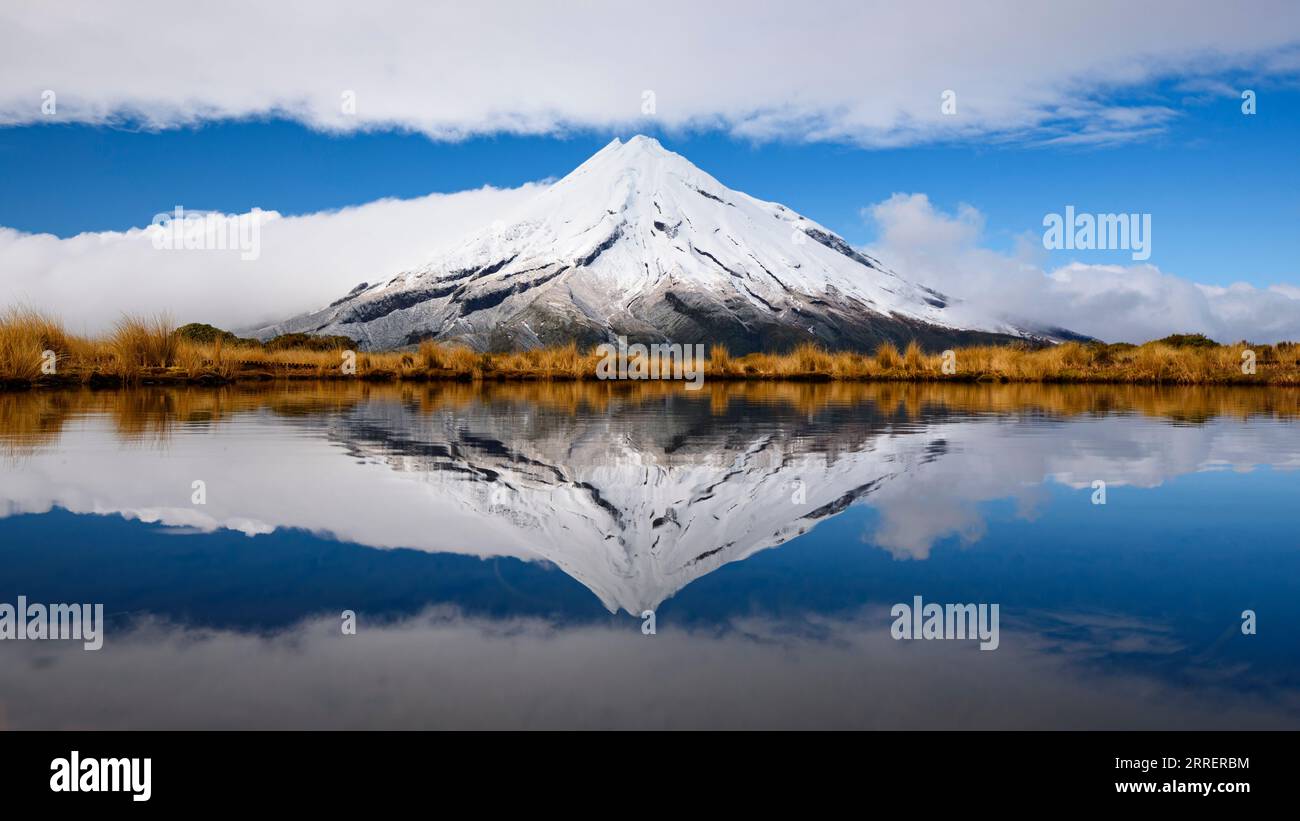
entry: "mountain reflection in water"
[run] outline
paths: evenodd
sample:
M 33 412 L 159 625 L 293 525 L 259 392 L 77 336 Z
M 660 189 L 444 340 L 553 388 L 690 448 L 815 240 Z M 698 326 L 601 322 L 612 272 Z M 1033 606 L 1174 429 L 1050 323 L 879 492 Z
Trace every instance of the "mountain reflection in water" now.
M 1293 390 L 1014 385 L 714 383 L 695 393 L 673 384 L 492 383 L 401 386 L 332 382 L 218 388 L 0 393 L 0 602 L 23 595 L 100 597 L 122 625 L 100 654 L 73 654 L 53 645 L 0 644 L 20 664 L 0 666 L 0 702 L 14 726 L 62 726 L 66 712 L 83 724 L 137 726 L 1178 726 L 1298 725 L 1295 623 L 1300 392 Z M 916 594 L 933 601 L 1001 603 L 1003 647 L 984 655 L 960 642 L 893 642 L 887 608 Z M 72 707 L 81 673 L 107 681 L 114 712 Z M 363 615 L 359 636 L 340 639 L 337 614 L 347 608 Z M 547 567 L 560 568 L 604 605 L 593 611 Z M 1259 611 L 1261 635 L 1240 635 L 1240 612 Z M 655 609 L 660 633 L 641 636 L 640 614 Z M 1107 505 L 1090 504 L 1094 480 L 1107 482 Z M 424 679 L 440 682 L 440 697 L 419 696 Z M 338 709 L 327 715 L 310 693 L 317 689 Z M 193 482 L 204 482 L 206 504 L 192 504 Z M 623 694 L 592 699 L 598 684 Z M 156 683 L 127 684 L 148 669 Z

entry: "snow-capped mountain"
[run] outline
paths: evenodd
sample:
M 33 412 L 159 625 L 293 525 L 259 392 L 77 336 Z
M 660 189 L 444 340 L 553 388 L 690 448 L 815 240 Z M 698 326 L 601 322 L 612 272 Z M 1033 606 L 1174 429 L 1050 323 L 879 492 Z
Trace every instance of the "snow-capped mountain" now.
M 433 339 L 464 342 L 478 349 L 527 348 L 576 340 L 584 346 L 622 335 L 639 342 L 723 343 L 736 353 L 787 349 L 804 340 L 836 348 L 871 349 L 886 339 L 901 344 L 916 339 L 928 348 L 1020 338 L 1056 338 L 1069 332 L 1033 330 L 1000 318 L 984 316 L 937 291 L 906 280 L 822 226 L 786 208 L 728 188 L 652 138 L 637 136 L 625 142 L 615 140 L 526 204 L 426 266 L 372 284 L 364 282 L 325 308 L 252 332 L 262 338 L 293 331 L 348 335 L 369 349 L 393 348 Z
M 601 415 L 575 415 L 565 409 L 510 409 L 478 402 L 428 413 L 400 403 L 366 403 L 328 421 L 330 437 L 342 445 L 350 463 L 383 462 L 400 480 L 428 482 L 439 507 L 408 544 L 436 543 L 444 549 L 471 546 L 457 541 L 458 521 L 473 522 L 474 544 L 510 545 L 549 561 L 592 591 L 611 612 L 623 610 L 634 615 L 653 609 L 699 577 L 804 534 L 896 481 L 905 481 L 948 452 L 941 432 L 915 423 L 902 426 L 873 409 L 860 406 L 827 409 L 816 416 L 789 406 L 767 406 L 756 414 L 745 399 L 734 398 L 725 410 L 708 401 L 681 394 L 657 400 L 614 399 Z

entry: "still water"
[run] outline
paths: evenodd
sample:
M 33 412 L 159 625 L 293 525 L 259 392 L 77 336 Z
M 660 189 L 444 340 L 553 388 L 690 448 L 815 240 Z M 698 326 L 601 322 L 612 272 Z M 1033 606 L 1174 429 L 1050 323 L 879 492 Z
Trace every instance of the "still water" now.
M 107 621 L 100 651 L 72 641 L 0 640 L 0 728 L 855 727 L 878 728 L 1300 728 L 1300 391 L 1280 389 L 1188 389 L 1079 386 L 712 384 L 695 393 L 674 385 L 546 384 L 398 386 L 294 383 L 255 388 L 34 392 L 0 394 L 0 601 L 103 603 Z M 891 607 L 923 602 L 998 605 L 998 648 L 984 651 L 975 640 L 894 639 Z

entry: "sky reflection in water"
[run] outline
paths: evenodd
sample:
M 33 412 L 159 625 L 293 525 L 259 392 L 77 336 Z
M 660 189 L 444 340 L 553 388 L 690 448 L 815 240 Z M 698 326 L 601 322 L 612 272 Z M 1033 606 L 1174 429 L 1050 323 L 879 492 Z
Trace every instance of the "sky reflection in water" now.
M 1173 727 L 1300 726 L 1299 549 L 1300 392 L 1116 387 L 714 384 L 696 395 L 672 385 L 371 386 L 331 383 L 221 389 L 0 394 L 0 601 L 102 601 L 112 618 L 104 650 L 92 654 L 55 642 L 0 642 L 0 720 L 12 727 L 465 727 L 558 726 Z M 888 608 L 917 594 L 932 602 L 999 602 L 1002 647 L 981 654 L 973 641 L 893 642 Z M 339 612 L 357 611 L 360 634 L 340 636 Z M 1258 611 L 1259 635 L 1242 636 L 1240 613 Z M 655 609 L 658 635 L 642 636 L 640 612 Z M 1107 505 L 1091 505 L 1093 480 L 1107 481 Z M 207 505 L 190 504 L 193 480 L 206 482 Z

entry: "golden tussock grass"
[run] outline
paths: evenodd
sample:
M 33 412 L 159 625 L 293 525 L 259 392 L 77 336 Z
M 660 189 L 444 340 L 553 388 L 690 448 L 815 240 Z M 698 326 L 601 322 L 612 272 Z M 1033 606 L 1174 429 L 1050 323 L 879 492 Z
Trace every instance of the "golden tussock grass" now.
M 175 327 L 167 315 L 160 314 L 152 317 L 123 316 L 116 324 L 106 343 L 122 376 L 137 377 L 144 369 L 155 368 L 167 369 L 177 363 L 181 339 L 174 333 Z
M 594 349 L 582 350 L 575 344 L 506 353 L 482 353 L 462 345 L 425 341 L 412 350 L 351 353 L 340 349 L 280 347 L 273 349 L 254 343 L 217 338 L 204 343 L 180 336 L 167 316 L 123 316 L 107 336 L 87 339 L 67 333 L 57 320 L 31 309 L 18 307 L 0 312 L 0 382 L 13 387 L 35 384 L 211 382 L 285 378 L 360 378 L 364 380 L 595 380 L 602 357 Z M 829 351 L 812 343 L 802 343 L 787 353 L 754 353 L 734 357 L 723 344 L 711 345 L 704 375 L 720 380 L 907 381 L 984 382 L 1072 382 L 1152 384 L 1255 384 L 1300 385 L 1300 345 L 1216 345 L 1207 341 L 1191 346 L 1152 341 L 1141 346 L 1070 342 L 1036 349 L 1025 345 L 964 347 L 951 352 L 952 373 L 945 373 L 945 358 L 911 341 L 901 353 L 895 344 L 885 341 L 872 352 Z M 1255 373 L 1243 372 L 1249 356 L 1254 356 Z M 667 361 L 660 360 L 658 372 L 670 371 Z M 47 373 L 51 357 L 52 351 L 55 373 Z M 350 357 L 355 370 L 344 368 Z
M 31 308 L 18 306 L 9 308 L 0 313 L 0 381 L 31 381 L 42 375 L 42 366 L 47 360 L 47 351 L 53 352 L 55 364 L 60 360 L 66 360 L 72 352 L 73 343 L 57 321 Z
M 884 343 L 877 348 L 874 365 L 882 372 L 891 370 L 897 368 L 901 363 L 901 358 L 897 349 L 892 343 Z

